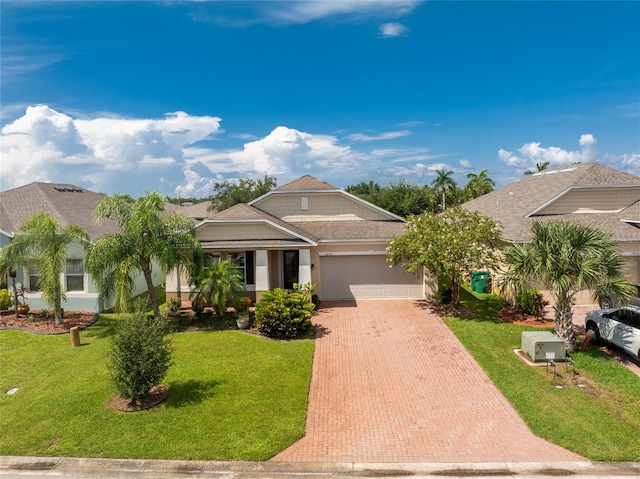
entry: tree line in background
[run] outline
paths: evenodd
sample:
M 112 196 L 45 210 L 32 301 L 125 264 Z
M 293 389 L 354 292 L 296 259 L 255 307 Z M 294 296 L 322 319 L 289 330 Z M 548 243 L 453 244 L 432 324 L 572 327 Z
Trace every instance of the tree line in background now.
M 488 176 L 488 169 L 484 169 L 480 172 L 467 174 L 468 183 L 460 188 L 452 178 L 453 170 L 440 170 L 430 185 L 421 186 L 402 179 L 383 187 L 373 180 L 345 187 L 345 191 L 404 218 L 414 214 L 419 214 L 425 211 L 438 212 L 476 198 L 492 191 L 496 182 Z M 247 203 L 267 193 L 276 187 L 276 177 L 266 175 L 261 179 L 242 178 L 236 181 L 227 180 L 214 183 L 213 195 L 205 199 L 185 198 L 168 198 L 169 202 L 176 204 L 210 202 L 209 212 L 221 211 L 239 203 Z

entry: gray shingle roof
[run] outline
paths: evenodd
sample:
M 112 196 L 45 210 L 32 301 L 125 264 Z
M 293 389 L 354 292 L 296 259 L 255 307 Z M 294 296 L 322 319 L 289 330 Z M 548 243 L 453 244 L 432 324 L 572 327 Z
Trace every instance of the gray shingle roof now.
M 222 219 L 235 220 L 267 220 L 287 230 L 291 231 L 316 243 L 319 239 L 311 233 L 292 224 L 284 221 L 276 217 L 247 204 L 241 203 L 242 204 L 237 204 L 212 216 L 211 219 L 218 220 Z
M 211 205 L 211 201 L 203 201 L 205 202 L 198 203 L 191 205 L 182 207 L 181 212 L 187 216 L 192 218 L 199 219 L 203 219 L 211 217 L 215 213 L 207 211 L 210 205 Z
M 97 225 L 93 220 L 92 214 L 96 206 L 106 196 L 70 184 L 50 183 L 31 183 L 31 184 L 5 191 L 0 192 L 0 229 L 11 234 L 18 230 L 21 223 L 26 219 L 39 211 L 43 211 L 54 217 L 63 227 L 74 222 L 87 232 L 91 240 L 94 241 L 105 235 L 116 233 L 120 230 L 114 221 L 106 220 Z
M 305 175 L 301 177 L 277 188 L 273 191 L 308 191 L 331 190 L 337 190 L 338 188 L 330 184 L 320 180 L 310 175 Z
M 620 220 L 637 210 L 627 208 L 628 212 L 593 214 L 567 214 L 548 217 L 526 217 L 533 211 L 557 197 L 562 193 L 574 187 L 619 187 L 640 186 L 640 178 L 594 162 L 549 169 L 525 178 L 466 203 L 462 207 L 498 219 L 503 230 L 503 238 L 508 241 L 526 241 L 530 236 L 530 227 L 532 222 L 538 220 L 568 220 L 591 224 L 612 233 L 617 239 L 632 240 L 640 240 L 640 230 Z
M 304 222 L 296 223 L 297 226 L 311 233 L 322 240 L 349 240 L 380 239 L 387 240 L 400 235 L 404 232 L 406 224 L 400 221 L 366 221 L 340 221 L 318 222 Z

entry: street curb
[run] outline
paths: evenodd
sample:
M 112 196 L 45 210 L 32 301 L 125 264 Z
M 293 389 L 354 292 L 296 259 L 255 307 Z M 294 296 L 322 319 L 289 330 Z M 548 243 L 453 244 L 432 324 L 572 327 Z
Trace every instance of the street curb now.
M 578 475 L 615 477 L 619 476 L 640 477 L 640 462 L 623 462 L 617 463 L 595 462 L 522 462 L 514 463 L 504 462 L 482 463 L 300 463 L 229 461 L 121 459 L 56 457 L 10 456 L 0 456 L 0 470 L 41 471 L 66 470 L 84 470 L 97 469 L 102 471 L 151 473 L 155 471 L 160 472 L 183 474 L 265 473 L 344 475 L 362 476 L 366 475 L 391 477 L 396 476 L 424 475 L 443 476 L 479 476 L 532 475 L 537 477 Z

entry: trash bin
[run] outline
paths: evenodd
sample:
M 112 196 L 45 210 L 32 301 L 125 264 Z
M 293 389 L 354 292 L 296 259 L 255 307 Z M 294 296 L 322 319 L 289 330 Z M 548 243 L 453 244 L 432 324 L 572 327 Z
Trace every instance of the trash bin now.
M 471 287 L 474 292 L 479 293 L 483 293 L 488 291 L 488 285 L 490 276 L 488 272 L 486 271 L 477 270 L 472 273 L 471 278 Z

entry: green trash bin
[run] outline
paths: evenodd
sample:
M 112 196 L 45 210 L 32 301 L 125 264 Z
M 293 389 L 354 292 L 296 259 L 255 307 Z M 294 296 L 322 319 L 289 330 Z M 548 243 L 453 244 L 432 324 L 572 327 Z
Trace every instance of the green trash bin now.
M 490 276 L 487 271 L 476 270 L 472 273 L 471 278 L 471 287 L 474 292 L 479 293 L 485 293 L 488 289 L 488 284 Z

